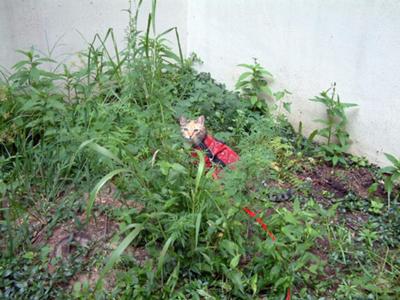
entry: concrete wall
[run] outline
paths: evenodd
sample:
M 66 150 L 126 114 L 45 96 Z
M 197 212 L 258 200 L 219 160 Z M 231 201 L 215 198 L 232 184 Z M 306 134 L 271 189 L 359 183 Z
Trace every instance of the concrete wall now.
M 400 2 L 387 0 L 350 1 L 346 0 L 203 0 L 199 1 L 171 0 L 159 0 L 157 11 L 157 31 L 161 32 L 169 27 L 178 26 L 185 53 L 196 52 L 204 62 L 201 69 L 212 73 L 214 77 L 232 87 L 242 70 L 236 65 L 240 63 L 251 63 L 254 56 L 275 75 L 274 89 L 286 88 L 293 93 L 288 99 L 293 103 L 292 112 L 289 117 L 295 126 L 302 120 L 307 134 L 318 126 L 312 121 L 323 116 L 325 111 L 319 104 L 308 101 L 322 90 L 329 88 L 332 82 L 337 82 L 337 90 L 343 101 L 359 103 L 359 107 L 349 112 L 350 125 L 349 129 L 353 142 L 351 150 L 355 154 L 365 155 L 373 162 L 385 164 L 384 151 L 400 156 L 400 98 Z M 124 36 L 128 23 L 128 14 L 122 11 L 128 7 L 128 0 L 0 0 L 0 65 L 9 67 L 22 57 L 13 50 L 33 46 L 45 52 L 57 43 L 53 56 L 62 60 L 64 54 L 72 54 L 85 47 L 85 39 L 90 42 L 95 33 L 105 33 L 109 27 L 113 27 L 121 46 L 124 42 Z M 138 27 L 145 28 L 147 13 L 150 8 L 150 0 L 145 0 Z
M 350 125 L 349 129 L 353 143 L 351 151 L 357 154 L 366 155 L 373 163 L 386 164 L 382 151 L 400 155 L 400 1 L 371 0 L 365 1 L 331 0 L 218 0 L 190 1 L 188 12 L 188 51 L 195 51 L 204 61 L 203 69 L 211 72 L 214 77 L 232 87 L 242 70 L 236 65 L 240 63 L 252 63 L 252 57 L 258 58 L 262 65 L 275 75 L 275 89 L 286 88 L 294 94 L 288 99 L 293 103 L 290 119 L 295 126 L 302 120 L 308 133 L 318 126 L 312 121 L 323 116 L 323 108 L 318 104 L 307 100 L 330 86 L 332 82 L 337 82 L 337 90 L 343 101 L 359 103 L 359 108 L 349 110 Z
M 129 19 L 126 10 L 129 6 L 129 0 L 0 0 L 0 65 L 9 68 L 21 58 L 21 54 L 15 53 L 15 49 L 26 49 L 32 46 L 46 53 L 56 45 L 52 55 L 58 60 L 66 59 L 86 47 L 87 42 L 91 42 L 96 33 L 105 34 L 109 27 L 113 28 L 121 49 L 125 44 L 125 35 Z M 158 34 L 171 27 L 178 26 L 183 44 L 183 50 L 186 51 L 186 28 L 187 4 L 185 0 L 163 0 L 158 3 L 156 18 L 156 25 Z M 145 30 L 147 22 L 147 18 L 151 5 L 151 0 L 144 0 L 138 24 L 140 29 Z M 171 33 L 171 40 L 175 37 Z

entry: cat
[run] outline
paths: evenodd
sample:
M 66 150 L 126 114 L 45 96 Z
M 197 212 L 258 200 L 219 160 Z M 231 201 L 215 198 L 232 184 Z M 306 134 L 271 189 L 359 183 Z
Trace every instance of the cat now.
M 221 171 L 223 167 L 234 164 L 240 158 L 237 153 L 224 143 L 216 139 L 212 136 L 208 134 L 205 125 L 205 116 L 201 116 L 194 120 L 188 120 L 184 117 L 180 117 L 179 121 L 181 128 L 181 133 L 185 140 L 192 144 L 194 149 L 204 151 L 206 155 L 205 158 L 205 164 L 208 169 L 214 166 L 215 168 L 212 175 L 214 179 L 218 179 Z M 195 151 L 191 153 L 193 157 L 197 157 L 197 153 Z
M 179 117 L 179 121 L 183 138 L 192 145 L 194 149 L 204 151 L 206 155 L 205 158 L 205 164 L 208 169 L 214 166 L 215 168 L 212 175 L 214 179 L 219 179 L 222 168 L 229 165 L 232 170 L 233 164 L 239 160 L 240 158 L 237 153 L 224 143 L 216 139 L 212 136 L 208 134 L 205 124 L 205 117 L 202 115 L 194 120 L 187 120 L 184 116 Z M 277 195 L 269 195 L 270 201 L 280 202 L 288 200 L 292 196 L 292 192 L 290 189 L 287 191 Z M 197 157 L 197 153 L 193 150 L 192 157 Z M 265 181 L 263 181 L 261 185 L 265 186 Z

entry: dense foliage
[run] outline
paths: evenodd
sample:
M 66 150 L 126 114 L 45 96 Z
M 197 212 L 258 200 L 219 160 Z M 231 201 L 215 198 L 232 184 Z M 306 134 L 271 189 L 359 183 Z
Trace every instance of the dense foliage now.
M 4 72 L 0 87 L 0 192 L 2 204 L 0 219 L 0 298 L 15 299 L 111 298 L 124 299 L 282 299 L 290 288 L 294 299 L 334 298 L 393 299 L 399 297 L 399 209 L 394 200 L 390 209 L 377 193 L 382 174 L 369 166 L 377 181 L 366 198 L 350 192 L 340 197 L 329 191 L 321 191 L 324 202 L 316 195 L 309 178 L 299 176 L 326 163 L 319 159 L 320 147 L 295 133 L 285 117 L 276 110 L 279 105 L 263 105 L 262 91 L 278 104 L 287 92 L 272 92 L 269 85 L 260 79 L 267 71 L 258 65 L 243 65 L 251 71 L 239 79 L 241 92 L 232 92 L 213 80 L 210 75 L 195 71 L 196 56 L 185 58 L 173 52 L 166 44 L 165 36 L 173 34 L 179 39 L 176 29 L 151 37 L 152 17 L 145 35 L 136 31 L 136 14 L 131 16 L 127 48 L 119 51 L 111 30 L 102 38 L 98 35 L 86 51 L 80 53 L 82 65 L 76 69 L 41 56 L 32 49 L 21 53 L 26 57 L 14 66 L 12 73 Z M 176 120 L 179 115 L 192 116 L 206 115 L 209 131 L 238 151 L 241 159 L 235 170 L 226 170 L 222 180 L 213 181 L 202 163 L 189 158 L 191 149 L 182 140 Z M 120 226 L 110 237 L 83 243 L 78 240 L 92 223 L 99 224 L 104 216 Z M 74 228 L 67 237 L 69 248 L 67 258 L 56 254 L 50 242 L 63 224 Z M 116 188 L 113 198 L 118 199 L 118 207 L 102 206 L 95 200 L 111 181 Z M 276 237 L 274 242 L 242 209 L 245 205 L 256 211 Z M 290 202 L 278 204 L 270 201 L 270 194 L 284 191 L 289 187 L 295 191 Z M 356 211 L 367 217 L 356 227 L 346 226 L 346 215 Z M 349 169 L 359 167 L 363 160 L 335 152 Z M 80 273 L 100 271 L 94 281 L 75 280 Z M 146 252 L 146 260 L 138 260 L 137 249 Z M 341 168 L 332 171 L 340 178 Z M 396 194 L 393 183 L 390 192 Z

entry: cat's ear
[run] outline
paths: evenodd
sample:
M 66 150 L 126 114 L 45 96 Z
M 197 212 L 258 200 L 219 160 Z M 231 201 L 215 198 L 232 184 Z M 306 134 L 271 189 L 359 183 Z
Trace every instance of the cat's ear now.
M 205 118 L 202 114 L 196 121 L 196 123 L 203 125 L 204 125 L 205 122 Z
M 187 120 L 184 116 L 180 116 L 179 118 L 179 122 L 181 126 L 183 126 L 187 124 Z

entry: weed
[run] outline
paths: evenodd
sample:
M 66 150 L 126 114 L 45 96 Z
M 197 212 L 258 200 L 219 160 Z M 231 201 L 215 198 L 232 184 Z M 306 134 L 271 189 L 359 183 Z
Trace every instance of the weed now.
M 326 108 L 327 118 L 325 119 L 319 119 L 315 121 L 327 126 L 325 128 L 318 130 L 318 135 L 326 139 L 326 144 L 322 145 L 321 149 L 325 160 L 331 162 L 335 166 L 339 163 L 346 165 L 344 154 L 348 149 L 350 145 L 350 139 L 349 134 L 346 130 L 347 122 L 347 118 L 345 113 L 345 109 L 357 106 L 356 104 L 350 103 L 345 103 L 340 101 L 339 95 L 336 95 L 336 84 L 333 85 L 331 96 L 328 95 L 330 89 L 324 91 L 318 96 L 309 100 L 324 104 Z
M 386 158 L 392 163 L 392 166 L 390 166 L 386 167 L 381 170 L 381 174 L 386 174 L 385 181 L 385 189 L 387 193 L 388 208 L 390 209 L 391 195 L 393 191 L 394 186 L 398 181 L 400 177 L 400 160 L 395 157 L 391 154 L 385 153 Z
M 277 108 L 277 104 L 273 102 L 271 108 L 267 102 L 268 99 L 272 99 L 278 102 L 287 94 L 291 94 L 287 90 L 276 92 L 274 93 L 271 89 L 268 80 L 272 79 L 273 75 L 259 64 L 254 57 L 254 65 L 246 64 L 240 64 L 239 66 L 243 67 L 249 70 L 240 75 L 235 86 L 237 90 L 241 90 L 242 97 L 249 101 L 253 110 L 258 110 L 267 113 L 269 113 Z M 281 101 L 283 106 L 286 111 L 290 112 L 290 103 Z

